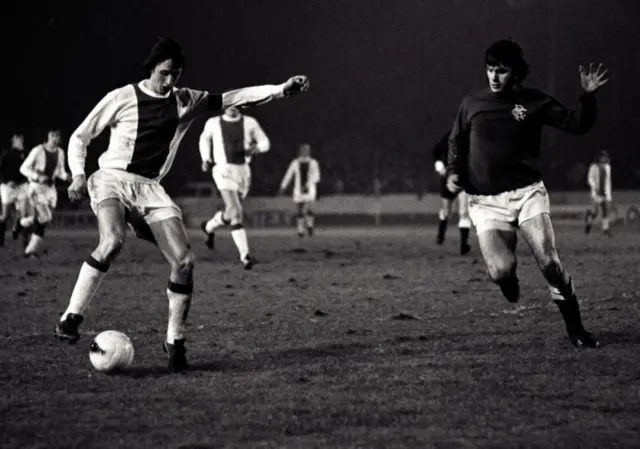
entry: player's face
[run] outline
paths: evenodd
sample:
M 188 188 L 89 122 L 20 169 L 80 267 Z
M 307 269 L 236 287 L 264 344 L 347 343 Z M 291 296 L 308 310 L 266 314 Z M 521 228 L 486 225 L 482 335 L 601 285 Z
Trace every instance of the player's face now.
M 231 107 L 225 110 L 226 115 L 231 118 L 235 118 L 239 116 L 240 114 L 240 112 L 238 108 L 236 107 Z
M 311 149 L 310 146 L 305 144 L 300 147 L 299 153 L 300 157 L 310 157 L 311 153 Z
M 175 66 L 172 60 L 168 59 L 158 64 L 151 73 L 149 78 L 148 87 L 154 92 L 161 95 L 166 95 L 176 84 L 182 72 L 182 68 Z
M 55 146 L 59 146 L 61 142 L 61 135 L 59 131 L 49 131 L 48 134 L 47 140 L 50 145 Z
M 20 150 L 24 150 L 24 137 L 21 135 L 15 135 L 13 136 L 12 137 L 12 148 Z
M 511 68 L 507 67 L 503 65 L 486 65 L 486 71 L 488 80 L 491 91 L 495 93 L 503 92 L 510 88 L 511 84 L 512 72 Z

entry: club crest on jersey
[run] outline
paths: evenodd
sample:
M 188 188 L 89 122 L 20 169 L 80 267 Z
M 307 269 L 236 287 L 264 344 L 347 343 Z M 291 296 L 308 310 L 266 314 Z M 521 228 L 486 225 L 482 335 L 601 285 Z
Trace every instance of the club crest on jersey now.
M 524 106 L 517 104 L 513 107 L 512 114 L 513 115 L 516 121 L 522 121 L 526 118 L 527 110 Z

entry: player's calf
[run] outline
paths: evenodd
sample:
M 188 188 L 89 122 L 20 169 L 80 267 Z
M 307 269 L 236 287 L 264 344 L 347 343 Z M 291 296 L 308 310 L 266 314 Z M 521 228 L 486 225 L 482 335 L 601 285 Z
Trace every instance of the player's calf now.
M 313 212 L 311 210 L 307 210 L 305 217 L 305 222 L 307 233 L 309 236 L 313 236 L 314 231 L 315 219 Z
M 549 284 L 549 288 L 551 296 L 558 308 L 563 318 L 568 335 L 573 345 L 577 347 L 582 347 L 595 348 L 599 347 L 599 342 L 584 328 L 579 305 L 572 280 L 568 273 L 566 272 L 557 258 L 551 258 L 540 265 L 544 276 Z
M 516 274 L 516 268 L 517 264 L 514 257 L 513 259 L 509 260 L 492 261 L 487 263 L 488 274 L 491 280 L 499 286 L 504 297 L 511 303 L 517 303 L 520 298 L 520 289 L 519 280 Z
M 469 243 L 469 239 L 471 223 L 470 219 L 466 217 L 461 217 L 458 224 L 460 236 L 460 255 L 466 255 L 471 251 L 471 247 Z
M 91 301 L 110 266 L 108 263 L 102 262 L 95 259 L 94 254 L 87 257 L 81 268 L 67 308 L 54 328 L 54 334 L 60 339 L 75 343 L 80 337 L 78 329 L 83 320 L 83 316 L 89 306 Z

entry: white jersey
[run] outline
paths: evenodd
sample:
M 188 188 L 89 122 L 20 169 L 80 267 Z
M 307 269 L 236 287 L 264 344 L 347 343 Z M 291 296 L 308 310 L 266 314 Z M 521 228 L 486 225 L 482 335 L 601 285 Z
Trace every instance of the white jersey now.
M 86 151 L 90 141 L 99 135 L 108 126 L 111 131 L 109 146 L 99 159 L 99 167 L 122 170 L 157 181 L 161 180 L 168 172 L 174 160 L 177 149 L 188 128 L 199 115 L 229 107 L 253 104 L 261 104 L 284 95 L 284 85 L 265 85 L 234 90 L 223 94 L 211 94 L 207 92 L 185 88 L 175 88 L 166 95 L 161 96 L 144 87 L 144 82 L 119 88 L 107 94 L 95 107 L 70 138 L 68 154 L 71 172 L 73 176 L 84 174 Z
M 40 144 L 32 149 L 21 165 L 20 170 L 21 174 L 29 180 L 36 183 L 41 176 L 45 176 L 48 180 L 43 183 L 49 184 L 53 184 L 55 177 L 64 181 L 68 180 L 69 176 L 65 167 L 65 157 L 63 149 L 58 147 L 53 151 L 46 151 L 44 144 Z
M 294 196 L 298 196 L 307 192 L 316 190 L 316 186 L 320 181 L 320 172 L 319 163 L 314 158 L 308 157 L 298 157 L 291 162 L 285 175 L 281 183 L 281 190 L 285 190 L 293 179 L 294 187 Z
M 223 115 L 210 118 L 205 124 L 199 140 L 200 155 L 203 162 L 212 162 L 216 164 L 228 164 L 241 165 L 250 162 L 251 156 L 245 153 L 254 144 L 258 153 L 264 153 L 270 150 L 270 141 L 255 118 L 245 115 L 240 115 L 234 119 Z
M 591 190 L 592 196 L 601 196 L 611 201 L 612 193 L 611 164 L 602 164 L 592 163 L 589 168 L 587 181 Z

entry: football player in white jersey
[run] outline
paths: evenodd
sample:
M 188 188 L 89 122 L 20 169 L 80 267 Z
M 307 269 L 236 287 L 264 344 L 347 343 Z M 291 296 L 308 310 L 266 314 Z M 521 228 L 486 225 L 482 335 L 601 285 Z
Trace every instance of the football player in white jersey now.
M 596 159 L 589 167 L 587 181 L 590 188 L 590 193 L 592 205 L 591 209 L 587 211 L 585 218 L 585 233 L 589 234 L 593 224 L 600 212 L 601 218 L 602 231 L 606 235 L 611 237 L 609 212 L 611 208 L 612 198 L 611 164 L 608 152 L 602 149 L 599 153 Z
M 0 199 L 1 203 L 0 226 L 0 247 L 4 246 L 5 240 L 6 226 L 12 214 L 14 207 L 17 213 L 13 231 L 13 238 L 16 239 L 21 231 L 20 219 L 24 217 L 27 213 L 28 197 L 28 185 L 27 180 L 21 172 L 20 174 L 20 168 L 26 156 L 24 146 L 24 136 L 20 133 L 16 133 L 12 136 L 11 143 L 11 147 L 0 155 Z
M 199 145 L 203 172 L 210 172 L 224 202 L 225 209 L 216 212 L 210 220 L 202 222 L 201 228 L 205 235 L 205 242 L 208 248 L 214 249 L 215 230 L 226 225 L 230 226 L 232 236 L 244 268 L 250 270 L 256 264 L 256 259 L 251 255 L 246 232 L 243 225 L 243 210 L 242 201 L 247 195 L 250 187 L 251 175 L 250 163 L 253 155 L 269 151 L 270 141 L 255 118 L 242 114 L 236 106 L 225 109 L 224 114 L 210 118 L 205 124 L 199 140 Z
M 82 266 L 67 308 L 56 325 L 54 333 L 59 338 L 74 344 L 79 338 L 79 326 L 90 302 L 109 267 L 124 244 L 128 224 L 138 236 L 156 244 L 171 266 L 167 292 L 169 308 L 168 330 L 162 345 L 169 358 L 169 372 L 178 372 L 187 368 L 185 344 L 185 327 L 193 290 L 193 271 L 195 262 L 180 210 L 167 194 L 159 182 L 170 169 L 180 142 L 191 123 L 199 116 L 230 107 L 260 104 L 307 90 L 309 85 L 306 76 L 295 76 L 282 84 L 250 87 L 217 94 L 175 86 L 185 65 L 181 46 L 173 39 L 162 39 L 155 44 L 143 66 L 146 76 L 141 82 L 121 87 L 107 94 L 94 108 L 73 134 L 69 142 L 68 157 L 73 180 L 68 190 L 71 200 L 81 200 L 87 190 L 98 222 L 101 241 Z M 88 144 L 106 128 L 110 128 L 110 144 L 99 160 L 99 169 L 87 180 L 85 176 L 85 159 Z
M 28 191 L 28 197 L 32 206 L 32 215 L 20 219 L 26 233 L 30 233 L 30 238 L 23 254 L 27 257 L 37 257 L 43 248 L 43 240 L 46 226 L 52 221 L 53 213 L 57 205 L 58 198 L 55 183 L 56 178 L 66 182 L 70 178 L 65 167 L 65 151 L 60 147 L 61 139 L 60 129 L 49 129 L 45 142 L 33 148 L 21 166 L 19 171 L 29 180 Z
M 293 200 L 296 206 L 296 214 L 297 230 L 298 236 L 303 237 L 305 234 L 305 229 L 309 236 L 312 236 L 314 231 L 314 216 L 312 208 L 317 196 L 317 185 L 320 181 L 321 175 L 319 164 L 317 160 L 311 157 L 311 146 L 305 143 L 300 146 L 298 156 L 291 162 L 283 179 L 280 185 L 279 194 L 283 194 L 293 180 Z

